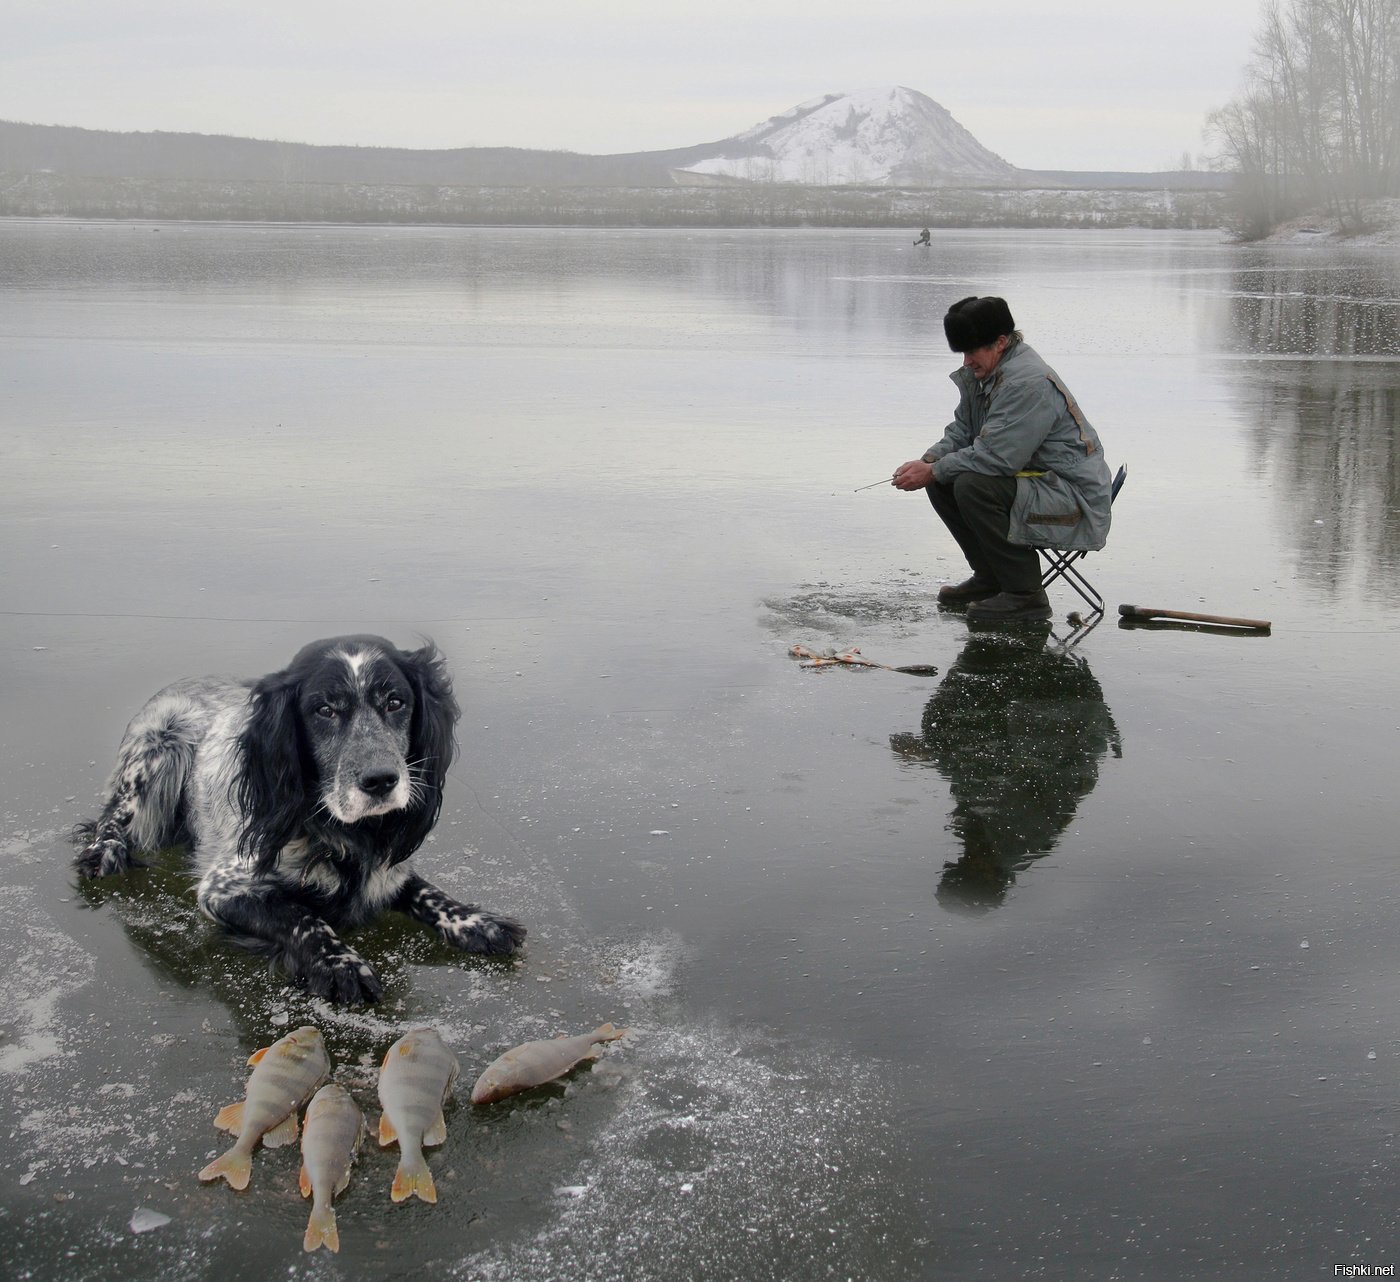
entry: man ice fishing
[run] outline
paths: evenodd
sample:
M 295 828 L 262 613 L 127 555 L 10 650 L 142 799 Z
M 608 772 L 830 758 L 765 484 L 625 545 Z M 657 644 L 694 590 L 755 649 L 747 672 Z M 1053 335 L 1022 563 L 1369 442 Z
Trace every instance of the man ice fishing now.
M 1060 378 L 1022 338 L 1004 298 L 970 296 L 951 305 L 943 321 L 950 350 L 963 354 L 962 367 L 949 375 L 961 394 L 954 416 L 940 441 L 896 470 L 891 484 L 904 491 L 926 490 L 935 511 L 955 538 L 973 571 L 970 579 L 941 587 L 937 599 L 944 604 L 967 603 L 968 620 L 1020 622 L 1050 619 L 1052 612 L 1041 579 L 1037 546 L 1092 550 L 1104 547 L 1111 517 L 1111 475 L 1097 434 Z

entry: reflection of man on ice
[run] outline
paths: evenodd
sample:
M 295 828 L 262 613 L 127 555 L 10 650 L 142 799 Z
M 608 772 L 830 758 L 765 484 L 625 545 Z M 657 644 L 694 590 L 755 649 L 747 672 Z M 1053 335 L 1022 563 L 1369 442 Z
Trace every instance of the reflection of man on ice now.
M 1119 734 L 1101 688 L 1083 658 L 1046 645 L 1040 635 L 1017 645 L 1002 634 L 973 633 L 924 709 L 920 732 L 891 734 L 890 747 L 903 761 L 932 765 L 947 781 L 954 806 L 947 825 L 962 853 L 944 866 L 936 897 L 946 909 L 982 912 L 1000 905 L 1018 873 L 1056 848 L 1082 802 L 1096 786 L 1100 764 L 1107 755 L 1122 756 Z
M 916 246 L 931 246 L 931 233 L 929 228 L 925 227 L 922 230 L 918 239 L 913 242 Z

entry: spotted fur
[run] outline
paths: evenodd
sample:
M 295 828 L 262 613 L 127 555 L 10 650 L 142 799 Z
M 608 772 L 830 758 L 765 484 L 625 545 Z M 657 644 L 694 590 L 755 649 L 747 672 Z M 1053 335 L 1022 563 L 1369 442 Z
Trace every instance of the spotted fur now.
M 340 936 L 392 908 L 432 928 L 448 945 L 473 953 L 508 954 L 520 947 L 526 928 L 510 919 L 458 902 L 414 873 L 405 863 L 430 832 L 440 812 L 443 781 L 455 752 L 454 731 L 459 712 L 442 657 L 433 645 L 404 652 L 378 636 L 346 636 L 304 646 L 287 668 L 250 682 L 214 677 L 179 681 L 156 694 L 128 725 L 98 818 L 75 828 L 76 866 L 84 877 L 108 876 L 141 864 L 140 855 L 182 842 L 191 848 L 200 908 L 243 946 L 272 958 L 298 983 L 317 995 L 343 1002 L 377 1001 L 383 988 L 373 969 Z

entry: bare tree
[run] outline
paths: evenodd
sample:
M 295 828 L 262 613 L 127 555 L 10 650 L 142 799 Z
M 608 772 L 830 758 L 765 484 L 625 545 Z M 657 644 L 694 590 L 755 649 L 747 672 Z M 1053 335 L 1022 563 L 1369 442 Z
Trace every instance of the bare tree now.
M 1208 131 L 1220 146 L 1223 163 L 1238 175 L 1242 230 L 1255 235 L 1305 207 L 1325 207 L 1346 226 L 1360 227 L 1365 200 L 1400 194 L 1400 0 L 1271 0 L 1266 7 L 1242 93 L 1208 118 Z

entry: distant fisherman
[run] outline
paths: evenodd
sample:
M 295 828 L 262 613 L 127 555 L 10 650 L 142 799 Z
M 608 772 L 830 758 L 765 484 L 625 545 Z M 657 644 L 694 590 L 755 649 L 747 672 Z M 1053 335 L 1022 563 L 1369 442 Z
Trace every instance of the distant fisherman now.
M 924 227 L 921 232 L 919 238 L 914 241 L 914 245 L 919 246 L 931 246 L 931 233 L 929 227 Z
M 967 602 L 970 622 L 1048 620 L 1052 612 L 1041 583 L 1037 546 L 1092 550 L 1104 547 L 1111 519 L 1111 478 L 1098 435 L 1059 376 L 1024 341 L 1003 298 L 971 296 L 954 303 L 943 318 L 949 349 L 963 354 L 962 366 L 950 376 L 961 394 L 957 409 L 943 436 L 918 459 L 901 464 L 891 483 L 904 491 L 925 490 L 935 510 L 958 543 L 973 571 L 970 579 L 940 588 L 938 601 L 947 604 Z

